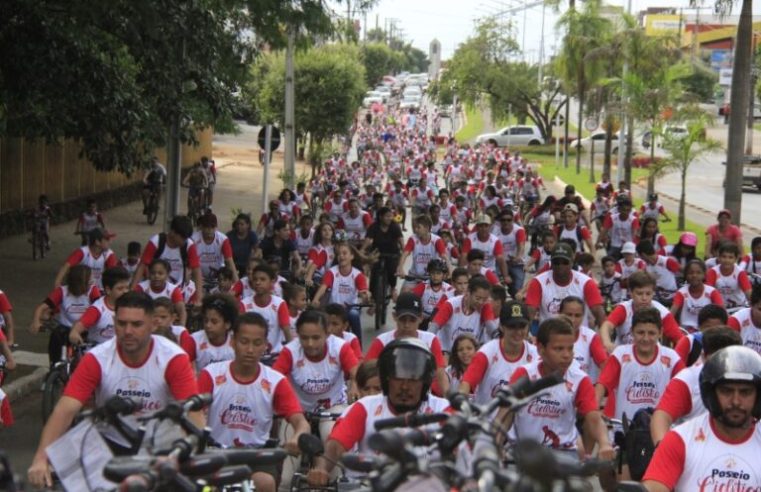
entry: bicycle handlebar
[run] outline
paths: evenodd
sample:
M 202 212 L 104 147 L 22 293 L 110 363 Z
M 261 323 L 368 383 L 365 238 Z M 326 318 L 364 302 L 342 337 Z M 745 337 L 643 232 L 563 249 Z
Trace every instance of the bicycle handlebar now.
M 416 427 L 433 423 L 441 422 L 449 418 L 450 414 L 445 413 L 419 414 L 407 413 L 401 416 L 382 419 L 375 422 L 375 429 L 378 431 L 385 429 L 400 427 Z

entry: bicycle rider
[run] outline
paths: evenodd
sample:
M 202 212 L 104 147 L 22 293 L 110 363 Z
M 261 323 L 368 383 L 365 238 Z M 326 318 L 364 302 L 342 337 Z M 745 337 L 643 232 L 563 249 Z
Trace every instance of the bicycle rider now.
M 448 411 L 450 407 L 447 400 L 431 395 L 429 391 L 436 366 L 434 357 L 426 345 L 420 340 L 412 338 L 403 338 L 392 341 L 384 348 L 378 359 L 378 366 L 382 391 L 380 395 L 367 396 L 358 400 L 336 424 L 327 441 L 325 449 L 325 458 L 318 458 L 315 467 L 308 472 L 308 483 L 313 486 L 324 486 L 328 482 L 333 465 L 344 454 L 358 444 L 358 452 L 369 452 L 368 441 L 371 434 L 375 432 L 374 425 L 376 421 L 410 412 L 419 414 Z
M 657 447 L 643 479 L 643 485 L 649 492 L 665 492 L 671 490 L 761 490 L 761 469 L 756 465 L 761 449 L 761 428 L 756 424 L 761 415 L 761 356 L 748 347 L 732 346 L 720 350 L 710 357 L 704 365 L 699 378 L 701 398 L 708 412 L 686 422 L 669 431 Z
M 52 487 L 51 471 L 45 449 L 68 430 L 76 416 L 90 398 L 94 396 L 96 405 L 101 406 L 111 397 L 117 394 L 134 395 L 149 395 L 140 401 L 142 413 L 160 410 L 172 399 L 184 400 L 198 393 L 195 377 L 187 354 L 178 345 L 163 337 L 152 335 L 153 325 L 153 302 L 147 294 L 138 292 L 127 292 L 116 301 L 115 314 L 115 337 L 91 350 L 81 360 L 43 429 L 33 461 L 28 471 L 29 481 L 35 488 Z M 189 417 L 196 426 L 203 427 L 206 420 L 201 412 L 192 412 Z
M 209 185 L 209 181 L 207 173 L 202 167 L 200 162 L 196 162 L 182 181 L 183 186 L 189 187 L 189 199 L 197 198 L 199 205 L 199 209 L 205 208 L 205 193 L 207 192 Z
M 143 178 L 142 200 L 143 206 L 143 214 L 147 213 L 148 204 L 149 198 L 152 194 L 156 194 L 160 193 L 160 188 L 166 182 L 167 171 L 164 165 L 154 156 L 151 163 L 151 167 L 146 172 Z

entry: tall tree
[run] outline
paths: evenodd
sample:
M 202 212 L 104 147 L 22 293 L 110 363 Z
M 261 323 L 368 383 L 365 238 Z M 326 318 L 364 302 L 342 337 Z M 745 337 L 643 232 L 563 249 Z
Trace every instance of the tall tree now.
M 724 207 L 731 212 L 733 220 L 737 224 L 741 224 L 742 186 L 742 170 L 746 133 L 746 121 L 750 99 L 750 82 L 752 58 L 752 38 L 753 34 L 752 13 L 753 0 L 742 0 L 740 15 L 735 42 L 731 88 L 730 105 L 731 111 L 729 117 L 726 174 L 724 197 Z M 714 4 L 717 10 L 722 13 L 728 13 L 735 4 L 735 0 L 715 0 Z
M 546 87 L 545 98 L 537 81 L 538 67 L 512 60 L 518 52 L 518 45 L 513 37 L 510 25 L 501 23 L 494 18 L 486 18 L 477 23 L 474 34 L 459 46 L 448 63 L 446 72 L 442 76 L 441 85 L 452 88 L 462 102 L 473 105 L 488 101 L 494 121 L 507 117 L 508 108 L 512 108 L 512 115 L 524 120 L 527 118 L 536 124 L 545 139 L 552 137 L 553 122 L 562 105 L 553 105 L 552 102 L 561 87 Z
M 310 148 L 319 147 L 334 136 L 344 134 L 351 125 L 357 108 L 365 89 L 365 75 L 358 48 L 353 45 L 327 45 L 298 52 L 295 58 L 295 116 L 296 126 L 301 133 L 310 135 Z M 266 55 L 259 60 L 254 69 L 256 73 L 254 79 L 260 81 L 253 93 L 264 120 L 283 122 L 284 116 L 284 100 L 285 62 L 283 53 Z
M 573 9 L 569 10 L 559 19 L 557 27 L 564 32 L 563 45 L 558 61 L 560 72 L 567 82 L 575 87 L 578 104 L 577 126 L 578 138 L 581 138 L 584 104 L 586 93 L 591 84 L 599 75 L 599 61 L 587 58 L 587 53 L 596 47 L 609 36 L 612 28 L 610 21 L 599 14 L 600 0 L 588 0 L 581 11 Z M 581 154 L 576 152 L 576 169 L 577 175 L 581 170 Z
M 673 170 L 679 173 L 681 186 L 678 216 L 678 230 L 685 231 L 686 186 L 688 169 L 694 161 L 721 148 L 721 144 L 714 139 L 706 138 L 705 133 L 706 127 L 710 123 L 710 119 L 706 113 L 694 106 L 682 109 L 673 119 L 684 123 L 687 129 L 686 135 L 676 135 L 669 133 L 663 136 L 663 147 L 668 152 L 669 156 L 658 164 L 654 164 L 653 174 L 660 174 L 669 170 Z
M 3 0 L 0 5 L 0 136 L 52 139 L 67 138 L 81 141 L 84 156 L 100 170 L 117 170 L 128 173 L 149 162 L 154 148 L 166 144 L 170 123 L 180 120 L 179 136 L 183 142 L 192 142 L 195 128 L 229 122 L 234 105 L 234 91 L 245 83 L 248 74 L 247 65 L 263 41 L 275 47 L 285 44 L 281 23 L 287 21 L 301 25 L 311 32 L 327 32 L 330 28 L 330 17 L 319 0 L 296 0 L 292 2 L 273 2 L 269 0 L 195 0 L 116 0 L 105 2 L 78 0 Z M 244 32 L 256 32 L 258 37 L 244 36 Z

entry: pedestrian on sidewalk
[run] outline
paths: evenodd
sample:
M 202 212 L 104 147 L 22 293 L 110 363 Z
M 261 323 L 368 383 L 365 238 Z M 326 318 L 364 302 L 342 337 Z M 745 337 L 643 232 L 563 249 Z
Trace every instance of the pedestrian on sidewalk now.
M 710 226 L 706 229 L 705 234 L 706 238 L 704 256 L 706 260 L 717 255 L 718 246 L 721 242 L 726 241 L 732 242 L 737 244 L 740 251 L 741 257 L 743 253 L 743 247 L 742 232 L 739 227 L 731 223 L 732 217 L 731 212 L 725 208 L 719 211 L 717 218 L 718 223 Z

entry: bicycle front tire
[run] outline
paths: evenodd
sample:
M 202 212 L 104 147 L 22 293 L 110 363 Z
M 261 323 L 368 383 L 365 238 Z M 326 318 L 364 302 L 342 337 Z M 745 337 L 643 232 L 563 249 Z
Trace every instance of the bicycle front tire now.
M 42 404 L 42 412 L 43 422 L 46 422 L 58 401 L 62 395 L 68 378 L 66 376 L 62 367 L 60 368 L 55 368 L 49 372 L 44 382 Z

